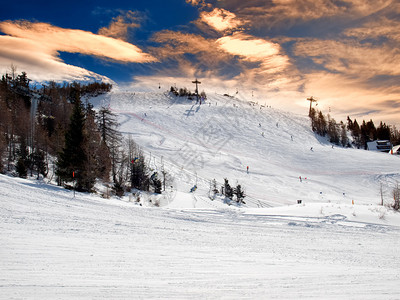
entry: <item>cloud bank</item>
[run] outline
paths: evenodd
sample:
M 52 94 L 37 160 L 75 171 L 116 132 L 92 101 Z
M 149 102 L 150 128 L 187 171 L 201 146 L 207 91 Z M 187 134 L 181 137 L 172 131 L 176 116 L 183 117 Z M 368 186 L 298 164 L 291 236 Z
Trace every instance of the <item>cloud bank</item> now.
M 69 80 L 72 78 L 79 80 L 84 80 L 93 76 L 96 78 L 102 78 L 102 76 L 86 70 L 63 63 L 58 57 L 59 52 L 79 53 L 89 55 L 122 63 L 143 63 L 156 62 L 155 58 L 141 50 L 136 46 L 122 40 L 81 30 L 70 29 L 66 29 L 54 26 L 44 23 L 34 23 L 26 21 L 12 22 L 10 21 L 0 22 L 0 31 L 7 35 L 0 36 L 0 42 L 2 46 L 0 49 L 0 64 L 4 69 L 12 63 L 24 69 L 30 70 L 30 76 L 37 80 L 47 80 L 56 78 L 58 80 Z

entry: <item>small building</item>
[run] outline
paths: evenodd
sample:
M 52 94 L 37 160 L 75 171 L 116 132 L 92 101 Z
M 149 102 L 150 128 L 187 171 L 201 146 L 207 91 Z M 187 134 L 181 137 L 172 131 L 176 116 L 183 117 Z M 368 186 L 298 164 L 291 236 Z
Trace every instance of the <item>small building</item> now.
M 391 149 L 390 154 L 397 155 L 399 155 L 400 157 L 400 145 L 396 145 L 398 146 L 395 146 Z
M 367 142 L 367 150 L 372 151 L 385 152 L 387 153 L 391 151 L 392 147 L 392 145 L 389 140 L 378 140 L 371 142 Z

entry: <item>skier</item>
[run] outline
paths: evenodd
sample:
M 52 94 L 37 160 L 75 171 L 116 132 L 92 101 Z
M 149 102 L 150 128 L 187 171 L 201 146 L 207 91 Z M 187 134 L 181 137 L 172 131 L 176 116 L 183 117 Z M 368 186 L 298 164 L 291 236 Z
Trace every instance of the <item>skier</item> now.
M 249 166 L 247 166 L 247 174 L 249 174 Z

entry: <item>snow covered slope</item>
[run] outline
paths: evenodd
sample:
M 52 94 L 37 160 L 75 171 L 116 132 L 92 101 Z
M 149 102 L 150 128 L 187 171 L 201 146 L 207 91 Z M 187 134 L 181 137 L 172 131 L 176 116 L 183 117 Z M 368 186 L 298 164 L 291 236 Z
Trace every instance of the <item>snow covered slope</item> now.
M 380 187 L 382 183 L 386 203 L 392 201 L 390 194 L 396 181 L 400 182 L 400 159 L 386 154 L 369 152 L 362 150 L 334 148 L 322 138 L 316 137 L 310 129 L 308 118 L 284 112 L 270 107 L 261 100 L 259 104 L 242 101 L 240 93 L 234 98 L 216 94 L 209 94 L 206 102 L 201 104 L 164 93 L 114 92 L 91 100 L 96 107 L 108 106 L 118 114 L 122 132 L 131 134 L 134 140 L 144 149 L 152 168 L 160 169 L 162 160 L 175 179 L 175 187 L 179 192 L 187 193 L 196 182 L 199 187 L 195 194 L 198 201 L 177 199 L 180 207 L 213 207 L 218 204 L 210 202 L 207 198 L 211 180 L 215 178 L 221 184 L 224 178 L 228 178 L 232 186 L 238 183 L 245 187 L 247 207 L 265 207 L 296 203 L 300 199 L 308 203 L 320 202 L 376 204 L 380 202 Z M 178 206 L 174 200 L 171 205 Z
M 96 106 L 109 105 L 119 116 L 122 131 L 131 135 L 145 150 L 151 168 L 160 169 L 162 161 L 175 180 L 172 189 L 160 196 L 163 207 L 145 207 L 129 201 L 129 197 L 105 199 L 93 194 L 81 194 L 39 181 L 0 176 L 0 299 L 257 299 L 394 299 L 398 298 L 400 229 L 400 214 L 376 203 L 380 202 L 379 188 L 382 183 L 386 203 L 390 201 L 390 189 L 399 178 L 400 160 L 389 155 L 349 149 L 333 148 L 310 131 L 307 118 L 253 105 L 220 95 L 209 95 L 210 101 L 201 105 L 164 94 L 114 93 L 92 100 Z M 236 180 L 247 189 L 246 205 L 240 207 L 228 206 L 219 200 L 208 199 L 210 180 L 214 178 L 221 182 L 226 176 L 234 186 Z M 192 194 L 188 190 L 197 182 L 199 189 Z M 298 199 L 304 200 L 302 204 L 296 204 Z
M 0 299 L 277 299 L 398 299 L 400 228 L 400 215 L 384 208 L 370 205 L 308 204 L 270 208 L 180 209 L 146 208 L 118 199 L 103 199 L 98 196 L 78 193 L 73 198 L 73 192 L 38 181 L 18 179 L 0 175 Z

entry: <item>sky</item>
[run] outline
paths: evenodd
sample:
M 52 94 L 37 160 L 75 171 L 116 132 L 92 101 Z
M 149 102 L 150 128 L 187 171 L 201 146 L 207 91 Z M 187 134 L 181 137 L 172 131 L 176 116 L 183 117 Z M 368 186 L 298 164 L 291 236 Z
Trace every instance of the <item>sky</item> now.
M 197 78 L 202 82 L 199 89 L 208 93 L 215 92 L 235 95 L 237 91 L 245 99 L 307 115 L 309 103 L 306 99 L 311 96 L 317 99 L 318 109 L 340 121 L 349 116 L 353 119 L 381 121 L 400 127 L 400 1 L 389 0 L 156 0 L 36 1 L 21 1 L 4 4 L 0 12 L 0 70 L 2 74 L 10 72 L 12 64 L 20 72 L 24 71 L 35 81 L 80 81 L 101 80 L 112 82 L 117 89 L 147 91 L 166 90 L 171 86 L 195 88 L 191 81 Z

